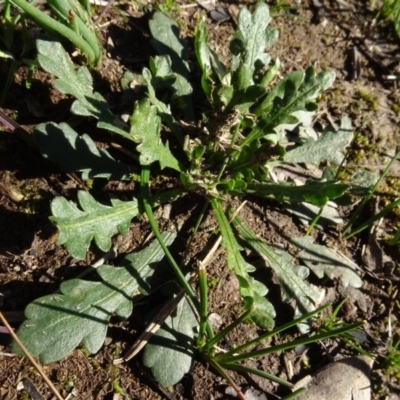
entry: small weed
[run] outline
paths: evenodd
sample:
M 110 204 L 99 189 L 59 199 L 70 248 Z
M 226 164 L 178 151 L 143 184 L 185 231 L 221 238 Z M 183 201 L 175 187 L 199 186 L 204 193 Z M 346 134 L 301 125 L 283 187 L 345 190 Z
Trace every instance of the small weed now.
M 346 262 L 309 237 L 292 238 L 303 254 L 298 256 L 307 266 L 294 264 L 292 254 L 276 250 L 258 236 L 229 206 L 231 198 L 260 198 L 282 203 L 304 203 L 321 209 L 346 194 L 355 195 L 367 187 L 339 181 L 330 167 L 325 170 L 321 179 L 309 179 L 299 186 L 293 182 L 277 180 L 274 168 L 288 164 L 340 165 L 344 159 L 344 151 L 354 137 L 349 117 L 342 118 L 338 131 L 328 128 L 317 132 L 311 124 L 320 94 L 331 86 L 335 78 L 334 72 L 329 70 L 317 71 L 311 67 L 304 72 L 296 71 L 279 80 L 280 59 L 273 60 L 266 51 L 278 38 L 278 31 L 268 25 L 271 19 L 268 6 L 258 2 L 253 13 L 243 7 L 239 13 L 237 30 L 230 44 L 231 64 L 226 66 L 209 46 L 206 25 L 201 21 L 196 29 L 194 45 L 201 81 L 194 83 L 190 65 L 185 57 L 189 52 L 187 45 L 180 37 L 177 22 L 157 11 L 149 23 L 157 56 L 149 60 L 149 68 L 143 68 L 142 76 L 147 88 L 146 97 L 135 103 L 127 124 L 113 115 L 104 97 L 93 89 L 92 75 L 84 65 L 76 69 L 60 43 L 41 39 L 37 41 L 38 61 L 42 68 L 56 76 L 55 85 L 60 91 L 75 98 L 70 110 L 75 114 L 96 119 L 98 127 L 119 136 L 128 150 L 135 153 L 134 162 L 141 179 L 131 172 L 131 166 L 115 159 L 104 149 L 99 150 L 88 134 L 79 134 L 66 123 L 48 123 L 37 125 L 34 134 L 44 156 L 60 165 L 64 171 L 80 173 L 87 186 L 92 179 L 139 181 L 140 197 L 126 200 L 111 197 L 109 206 L 98 202 L 89 191 L 78 191 L 77 204 L 58 196 L 51 203 L 51 219 L 59 231 L 58 245 L 65 245 L 71 256 L 84 260 L 92 241 L 105 253 L 111 248 L 113 235 L 128 233 L 132 219 L 145 214 L 156 239 L 145 248 L 126 256 L 118 266 L 103 265 L 95 269 L 97 280 L 75 279 L 63 282 L 58 293 L 46 296 L 28 305 L 26 315 L 30 317 L 18 329 L 18 335 L 27 348 L 45 364 L 63 358 L 82 342 L 89 353 L 96 353 L 103 344 L 111 314 L 127 319 L 133 311 L 132 297 L 139 291 L 145 295 L 154 290 L 149 284 L 159 272 L 157 264 L 165 257 L 175 277 L 172 289 L 166 284 L 169 300 L 156 315 L 156 322 L 149 329 L 157 330 L 154 340 L 147 343 L 149 334 L 138 347 L 145 346 L 143 360 L 161 385 L 168 387 L 178 382 L 192 367 L 195 354 L 199 354 L 244 397 L 227 371 L 232 370 L 256 374 L 290 388 L 290 383 L 257 369 L 247 368 L 242 361 L 332 337 L 340 337 L 361 324 L 348 325 L 331 320 L 324 330 L 293 339 L 277 346 L 259 347 L 268 339 L 296 325 L 302 333 L 310 332 L 313 317 L 327 307 L 320 307 L 323 295 L 320 290 L 305 279 L 312 270 L 317 276 L 339 279 L 346 285 L 360 287 L 363 283 L 351 264 Z M 214 284 L 207 281 L 208 258 L 202 261 L 192 260 L 182 266 L 170 246 L 178 233 L 174 230 L 161 233 L 153 211 L 156 206 L 192 194 L 205 200 L 192 231 L 193 238 L 208 212 L 214 215 L 220 237 L 213 245 L 214 252 L 221 245 L 225 250 L 226 266 L 236 278 L 241 302 L 239 317 L 216 335 L 208 319 L 208 292 Z M 290 323 L 275 328 L 276 308 L 268 297 L 268 282 L 255 279 L 256 268 L 267 268 L 281 285 L 283 302 L 298 304 Z M 216 347 L 230 331 L 243 322 L 256 324 L 262 333 L 256 339 L 221 353 Z M 307 262 L 312 254 L 328 254 L 328 262 L 318 266 Z M 254 252 L 263 262 L 261 267 L 249 264 L 244 248 Z M 152 187 L 165 181 L 167 176 L 175 183 L 174 187 L 152 193 Z M 168 0 L 163 7 L 174 7 L 175 1 Z M 71 340 L 61 340 L 66 331 Z M 118 382 L 113 382 L 114 391 L 119 391 Z M 194 106 L 194 101 L 202 106 L 200 112 Z M 198 266 L 198 271 L 193 272 L 193 264 Z M 169 132 L 166 141 L 164 126 Z
M 162 3 L 158 3 L 158 7 L 160 11 L 166 14 L 169 14 L 180 11 L 179 10 L 179 4 L 175 1 L 177 0 L 164 0 L 164 2 Z
M 400 0 L 383 0 L 383 2 L 377 16 L 382 19 L 392 21 L 395 32 L 400 38 Z M 376 1 L 373 2 L 376 3 Z
M 400 383 L 400 338 L 395 339 L 391 338 L 388 346 L 388 350 L 383 364 L 386 373 L 389 378 L 395 378 Z

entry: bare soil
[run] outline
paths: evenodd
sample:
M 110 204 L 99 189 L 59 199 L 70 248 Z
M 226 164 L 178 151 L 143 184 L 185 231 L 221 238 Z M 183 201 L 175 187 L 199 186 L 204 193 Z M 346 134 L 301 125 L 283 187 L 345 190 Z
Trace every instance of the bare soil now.
M 332 68 L 338 76 L 334 86 L 320 98 L 317 124 L 338 123 L 343 115 L 349 115 L 359 134 L 351 148 L 350 166 L 380 173 L 395 152 L 399 142 L 398 128 L 400 108 L 397 81 L 387 79 L 387 75 L 400 75 L 399 43 L 390 26 L 376 20 L 376 9 L 362 0 L 287 1 L 291 8 L 274 12 L 272 24 L 280 30 L 280 39 L 269 51 L 273 59 L 279 57 L 282 62 L 281 76 L 293 70 L 304 70 L 311 65 L 317 69 Z M 60 172 L 57 167 L 44 159 L 17 134 L 5 129 L 0 134 L 0 309 L 15 329 L 21 323 L 25 306 L 38 297 L 54 292 L 64 280 L 75 277 L 101 255 L 93 248 L 84 262 L 73 259 L 64 248 L 57 245 L 57 230 L 49 220 L 51 199 L 61 195 L 73 200 L 84 183 L 74 177 Z M 235 397 L 225 381 L 204 363 L 197 361 L 192 371 L 178 384 L 167 390 L 159 386 L 137 358 L 127 364 L 113 365 L 113 361 L 128 349 L 144 328 L 145 307 L 138 306 L 129 321 L 112 320 L 104 347 L 95 355 L 88 355 L 84 349 L 77 349 L 62 361 L 42 367 L 64 397 L 83 399 L 229 399 Z M 360 265 L 364 286 L 359 290 L 341 289 L 339 282 L 321 281 L 311 277 L 314 284 L 327 288 L 327 300 L 335 303 L 348 296 L 339 317 L 348 322 L 365 320 L 365 330 L 369 336 L 371 351 L 379 352 L 388 342 L 388 319 L 399 336 L 398 284 L 400 277 L 398 248 L 387 246 L 387 238 L 395 229 L 399 216 L 395 212 L 383 221 L 377 231 L 364 233 L 348 241 L 340 240 L 340 227 L 313 233 L 319 242 L 341 250 Z M 106 96 L 116 114 L 130 113 L 133 101 L 144 94 L 138 87 L 121 97 L 120 80 L 126 70 L 139 74 L 153 52 L 149 44 L 148 19 L 159 2 L 117 2 L 99 23 L 106 50 L 102 65 L 94 72 L 96 89 Z M 68 110 L 72 101 L 51 88 L 51 77 L 39 70 L 35 71 L 32 86 L 28 91 L 24 85 L 27 71 L 21 66 L 2 110 L 30 132 L 37 123 L 48 121 L 74 121 Z M 10 336 L 0 324 L 0 399 L 50 399 L 55 398 L 27 359 L 10 354 Z M 271 243 L 293 251 L 286 239 L 305 233 L 306 228 L 275 203 L 250 199 L 240 215 L 259 236 Z M 193 35 L 197 19 L 205 16 L 213 46 L 228 61 L 228 42 L 235 28 L 235 15 L 241 7 L 255 5 L 250 1 L 219 2 L 233 16 L 223 23 L 216 23 L 199 4 L 177 1 L 169 12 L 178 20 L 182 35 L 193 50 Z M 312 346 L 307 353 L 310 367 L 297 353 L 276 354 L 254 361 L 254 365 L 293 382 L 324 365 L 334 358 L 356 354 L 341 343 L 329 341 Z M 204 221 L 194 244 L 186 252 L 187 238 L 196 215 L 200 212 L 202 198 L 193 197 L 171 203 L 170 218 L 164 219 L 166 210 L 159 210 L 159 224 L 168 226 L 168 219 L 185 226 L 175 246 L 181 257 L 201 259 L 207 249 L 215 222 L 210 216 Z M 219 251 L 210 267 L 210 312 L 224 317 L 224 325 L 238 314 L 240 302 L 234 277 L 224 266 L 224 253 Z M 372 375 L 373 399 L 400 399 L 400 376 L 386 377 L 378 361 Z M 371 204 L 368 213 L 375 212 L 399 195 L 400 163 L 396 162 Z M 256 398 L 276 399 L 284 393 L 273 383 L 255 377 L 232 375 L 244 393 L 248 388 Z M 147 221 L 143 218 L 132 222 L 129 236 L 115 238 L 120 255 L 141 247 L 151 232 Z M 138 191 L 134 183 L 95 182 L 92 190 L 104 200 L 110 192 L 127 199 Z M 271 276 L 264 276 L 270 289 L 268 297 L 278 309 L 277 324 L 286 322 L 293 317 L 293 306 L 281 303 L 279 286 Z M 258 333 L 254 326 L 242 325 L 229 336 L 226 347 L 242 343 Z M 3 63 L 0 69 L 0 80 L 4 79 L 7 65 Z M 341 213 L 347 217 L 352 209 L 342 208 Z M 277 337 L 274 342 L 284 341 L 286 337 Z M 83 129 L 92 129 L 86 121 Z M 17 385 L 24 380 L 24 390 Z M 104 138 L 96 137 L 100 145 Z M 157 183 L 162 187 L 168 181 Z

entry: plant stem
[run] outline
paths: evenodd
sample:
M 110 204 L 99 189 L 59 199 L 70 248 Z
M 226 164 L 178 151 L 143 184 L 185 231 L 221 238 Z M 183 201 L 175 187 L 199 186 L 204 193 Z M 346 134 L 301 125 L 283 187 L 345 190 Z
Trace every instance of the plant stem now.
M 149 184 L 150 176 L 150 167 L 146 165 L 142 167 L 141 178 L 141 189 L 143 200 L 144 209 L 146 213 L 153 231 L 159 242 L 168 260 L 180 283 L 195 306 L 200 315 L 200 303 L 192 287 L 186 279 L 178 265 L 175 261 L 167 246 L 166 246 L 158 227 L 157 223 L 155 219 L 150 201 L 150 188 Z M 207 320 L 207 325 L 206 329 L 209 336 L 211 339 L 213 336 L 213 332 L 211 326 Z
M 227 369 L 234 370 L 246 373 L 257 375 L 263 378 L 265 378 L 272 381 L 284 386 L 291 388 L 293 387 L 293 384 L 273 375 L 265 372 L 261 370 L 234 363 L 235 364 L 221 364 L 222 367 Z
M 327 205 L 324 205 L 320 207 L 319 211 L 316 216 L 315 216 L 310 224 L 309 228 L 307 229 L 306 236 L 309 236 L 315 226 L 320 218 L 323 212 L 324 208 Z
M 96 65 L 99 61 L 96 57 L 95 52 L 88 43 L 71 29 L 42 12 L 24 0 L 11 0 L 15 5 L 20 8 L 35 22 L 44 29 L 53 31 L 58 33 L 66 38 L 70 41 L 86 55 L 88 59 L 88 63 L 91 65 Z
M 142 191 L 144 209 L 146 213 L 153 231 L 155 235 L 159 241 L 162 248 L 167 257 L 168 260 L 178 278 L 179 281 L 184 288 L 187 294 L 198 307 L 199 303 L 196 297 L 195 293 L 183 274 L 173 257 L 165 243 L 158 228 L 158 226 L 155 220 L 151 204 L 149 203 L 150 195 L 149 181 L 150 175 L 150 168 L 147 166 L 143 166 L 141 176 L 141 193 Z
M 216 335 L 203 346 L 202 350 L 206 351 L 210 349 L 214 346 L 220 341 L 230 332 L 237 326 L 247 318 L 251 315 L 252 312 L 254 312 L 254 308 L 251 308 L 246 311 L 220 332 Z
M 234 389 L 236 391 L 237 395 L 240 400 L 246 400 L 246 398 L 234 381 L 230 376 L 224 369 L 224 368 L 219 365 L 214 359 L 206 357 L 206 361 L 227 381 Z
M 294 320 L 287 323 L 279 327 L 275 328 L 275 329 L 260 336 L 255 339 L 233 349 L 224 354 L 227 355 L 239 353 L 247 348 L 255 346 L 259 344 L 263 341 L 278 334 L 279 333 L 284 331 L 298 324 L 304 320 L 306 320 L 316 315 L 330 306 L 330 303 L 323 306 Z
M 197 342 L 199 348 L 202 346 L 205 340 L 204 336 L 206 331 L 207 322 L 208 302 L 207 278 L 205 266 L 200 263 L 198 273 L 199 277 L 200 297 L 200 326 L 198 338 Z
M 299 339 L 286 343 L 258 350 L 253 351 L 246 353 L 235 355 L 226 353 L 215 357 L 215 361 L 216 361 L 224 365 L 226 364 L 230 364 L 245 360 L 250 358 L 257 357 L 286 350 L 291 349 L 297 346 L 308 344 L 312 343 L 335 336 L 339 336 L 342 334 L 360 327 L 363 323 L 357 323 L 355 324 L 349 325 L 327 332 Z

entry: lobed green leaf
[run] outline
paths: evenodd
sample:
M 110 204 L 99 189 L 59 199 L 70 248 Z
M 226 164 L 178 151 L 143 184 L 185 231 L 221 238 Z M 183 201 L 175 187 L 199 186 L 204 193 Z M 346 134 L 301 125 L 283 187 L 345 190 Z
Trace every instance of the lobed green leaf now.
M 93 239 L 98 247 L 103 251 L 108 251 L 111 246 L 111 238 L 115 233 L 127 234 L 129 229 L 131 219 L 139 214 L 139 210 L 138 203 L 136 199 L 126 202 L 115 199 L 111 199 L 111 206 L 106 206 L 99 203 L 88 193 L 84 191 L 78 191 L 78 200 L 82 210 L 79 209 L 73 202 L 69 201 L 62 197 L 58 197 L 52 201 L 51 206 L 52 216 L 50 219 L 55 222 L 59 231 L 58 244 L 60 245 L 65 244 L 70 254 L 74 257 L 80 259 L 84 259 L 90 244 Z
M 321 279 L 322 279 L 325 275 L 331 279 L 340 279 L 344 287 L 351 286 L 357 288 L 361 287 L 363 283 L 361 279 L 356 273 L 357 265 L 337 251 L 324 246 L 313 243 L 314 239 L 311 237 L 300 237 L 291 239 L 295 245 L 303 249 L 297 256 L 301 260 Z
M 314 101 L 321 90 L 325 90 L 331 86 L 335 78 L 335 73 L 330 70 L 323 71 L 317 74 L 313 68 L 309 67 L 305 73 L 298 72 L 294 72 L 282 80 L 253 111 L 256 115 L 260 117 L 257 125 L 242 142 L 241 147 L 246 146 L 253 141 L 261 138 L 268 134 L 273 133 L 274 129 L 282 124 L 296 123 L 297 119 L 293 114 L 297 111 L 307 110 L 310 105 L 314 109 Z
M 309 273 L 307 267 L 296 266 L 291 263 L 292 258 L 288 253 L 282 252 L 277 252 L 271 249 L 266 242 L 261 239 L 255 234 L 251 230 L 238 216 L 233 219 L 233 224 L 247 245 L 259 254 L 274 271 L 279 279 L 284 295 L 284 301 L 289 302 L 295 299 L 298 312 L 301 315 L 314 310 L 321 302 L 323 297 L 323 293 L 312 285 L 305 281 Z
M 157 107 L 152 105 L 149 99 L 145 99 L 136 103 L 134 111 L 130 119 L 131 129 L 131 136 L 134 141 L 139 143 L 137 149 L 141 154 L 139 160 L 142 165 L 149 165 L 156 161 L 160 163 L 161 168 L 169 167 L 174 169 L 180 171 L 178 160 L 173 156 L 168 147 L 161 142 L 160 133 L 161 128 L 160 125 L 160 118 L 157 114 Z
M 285 163 L 312 163 L 318 165 L 323 159 L 339 166 L 343 162 L 345 148 L 349 145 L 353 138 L 353 132 L 351 128 L 351 120 L 347 117 L 343 117 L 340 128 L 337 132 L 328 131 L 323 133 L 321 137 L 317 140 L 310 139 L 306 142 L 293 150 L 289 151 L 283 156 L 281 161 L 269 163 L 272 166 L 277 165 L 282 162 Z
M 99 93 L 93 91 L 93 83 L 91 75 L 88 69 L 82 66 L 76 70 L 68 55 L 60 43 L 54 41 L 38 39 L 37 41 L 38 59 L 39 63 L 44 70 L 54 75 L 58 78 L 54 82 L 54 86 L 62 93 L 69 94 L 76 98 L 71 108 L 72 112 L 78 115 L 89 116 L 93 116 L 101 122 L 97 125 L 102 128 L 107 129 L 124 137 L 130 139 L 129 134 L 117 125 L 123 125 L 123 121 L 118 119 L 112 114 L 104 97 Z
M 129 178 L 129 171 L 128 166 L 113 159 L 106 149 L 97 149 L 96 145 L 87 134 L 79 135 L 67 124 L 46 123 L 37 125 L 34 131 L 34 136 L 37 143 L 43 156 L 59 166 L 64 172 L 81 172 L 84 180 L 97 177 L 103 178 L 124 180 Z
M 172 69 L 176 75 L 176 80 L 172 86 L 175 92 L 174 95 L 180 109 L 184 114 L 186 120 L 192 122 L 194 118 L 192 102 L 192 87 L 190 81 L 190 70 L 188 64 L 185 60 L 187 58 L 188 50 L 185 42 L 179 38 L 179 28 L 176 22 L 167 16 L 160 12 L 156 12 L 149 23 L 150 31 L 154 39 L 150 42 L 160 55 L 168 55 L 172 62 Z
M 269 13 L 269 9 L 267 5 L 263 3 L 257 3 L 254 10 L 253 14 L 245 7 L 241 9 L 238 18 L 238 27 L 231 44 L 231 50 L 233 54 L 232 63 L 232 69 L 235 70 L 239 65 L 240 61 L 253 70 L 268 65 L 270 59 L 269 55 L 265 53 L 265 48 L 271 45 L 273 41 L 277 39 L 276 30 L 274 35 L 267 31 L 267 27 L 271 19 Z
M 102 346 L 106 337 L 107 325 L 111 316 L 115 314 L 122 318 L 128 318 L 132 312 L 132 296 L 138 289 L 141 283 L 146 281 L 153 273 L 158 262 L 165 256 L 157 240 L 154 240 L 147 248 L 130 256 L 124 267 L 117 267 L 105 265 L 99 267 L 97 271 L 102 279 L 99 283 L 75 279 L 64 282 L 60 287 L 60 293 L 53 294 L 39 298 L 27 306 L 25 310 L 26 321 L 22 323 L 17 333 L 18 337 L 33 356 L 39 357 L 40 361 L 45 364 L 57 361 L 68 355 L 81 343 L 91 353 L 96 353 Z M 175 233 L 170 232 L 163 235 L 167 245 L 171 244 L 175 237 Z M 21 348 L 14 342 L 13 351 L 18 354 L 22 354 Z
M 245 302 L 246 305 L 255 307 L 255 311 L 251 314 L 250 318 L 259 326 L 266 329 L 271 329 L 274 325 L 275 310 L 271 303 L 264 297 L 268 291 L 265 285 L 251 277 L 249 273 L 254 272 L 255 268 L 246 262 L 240 253 L 241 249 L 234 235 L 230 224 L 217 200 L 213 199 L 212 203 L 216 218 L 218 222 L 222 238 L 223 245 L 226 250 L 226 260 L 228 268 L 234 271 L 240 286 L 240 293 L 243 298 L 253 298 L 251 302 Z

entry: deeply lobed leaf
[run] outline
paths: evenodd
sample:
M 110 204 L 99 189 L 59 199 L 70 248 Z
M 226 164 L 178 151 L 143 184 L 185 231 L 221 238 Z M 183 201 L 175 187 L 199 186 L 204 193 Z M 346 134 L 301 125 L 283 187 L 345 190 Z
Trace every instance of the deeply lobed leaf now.
M 251 277 L 248 273 L 256 271 L 254 267 L 246 262 L 240 253 L 241 249 L 235 237 L 228 221 L 221 207 L 216 200 L 212 200 L 212 204 L 219 226 L 222 238 L 223 245 L 226 250 L 226 260 L 228 268 L 234 271 L 240 286 L 240 294 L 244 299 L 251 298 L 251 302 L 245 302 L 246 305 L 255 307 L 255 311 L 251 314 L 251 318 L 257 325 L 266 329 L 271 329 L 274 325 L 275 310 L 271 303 L 265 297 L 268 291 L 265 285 Z
M 238 18 L 238 28 L 232 41 L 231 46 L 231 50 L 233 54 L 232 69 L 235 70 L 239 65 L 241 60 L 246 66 L 250 67 L 253 71 L 257 68 L 264 67 L 268 65 L 270 59 L 269 55 L 265 52 L 265 48 L 271 45 L 276 38 L 267 31 L 267 27 L 271 19 L 269 13 L 269 9 L 267 5 L 263 3 L 257 3 L 254 10 L 253 14 L 245 7 L 241 9 Z
M 349 285 L 356 288 L 360 288 L 363 283 L 361 279 L 356 272 L 357 267 L 353 262 L 346 258 L 337 251 L 324 246 L 313 243 L 314 239 L 311 237 L 302 237 L 292 239 L 297 246 L 303 249 L 298 255 L 298 258 L 302 260 L 321 280 L 325 275 L 331 279 L 339 279 L 344 287 Z
M 339 166 L 343 161 L 345 148 L 349 145 L 352 140 L 354 135 L 351 126 L 351 120 L 347 117 L 343 117 L 340 128 L 337 132 L 328 131 L 322 133 L 321 137 L 317 140 L 310 139 L 305 143 L 295 149 L 287 152 L 282 158 L 282 163 L 313 163 L 317 165 L 323 160 L 326 160 Z M 271 165 L 276 165 L 280 163 L 279 161 L 268 164 Z
M 88 193 L 84 191 L 78 191 L 78 200 L 82 210 L 79 209 L 73 202 L 69 201 L 62 197 L 58 197 L 52 201 L 51 207 L 52 215 L 51 220 L 56 222 L 59 232 L 58 244 L 65 244 L 69 252 L 72 256 L 80 259 L 84 259 L 87 251 L 92 240 L 94 238 L 96 244 L 102 251 L 108 251 L 111 246 L 111 238 L 115 233 L 127 234 L 130 224 L 131 219 L 139 214 L 137 199 L 127 202 L 116 199 L 111 199 L 111 206 L 106 206 L 99 203 Z
M 153 46 L 160 55 L 168 55 L 172 62 L 172 69 L 176 75 L 176 79 L 172 86 L 175 92 L 174 97 L 179 109 L 183 112 L 186 120 L 192 122 L 194 121 L 192 101 L 192 86 L 190 82 L 190 72 L 188 63 L 185 61 L 188 53 L 187 47 L 185 42 L 179 38 L 179 28 L 176 22 L 167 16 L 160 12 L 156 12 L 149 23 L 150 30 L 154 39 L 151 42 Z
M 267 243 L 255 235 L 251 230 L 239 217 L 234 217 L 233 223 L 238 232 L 248 246 L 258 253 L 275 272 L 280 282 L 284 295 L 282 300 L 289 302 L 295 299 L 297 310 L 296 315 L 302 315 L 308 312 L 315 310 L 322 300 L 325 293 L 305 281 L 309 273 L 307 267 L 296 266 L 291 263 L 293 258 L 287 253 L 283 252 L 276 252 L 269 247 Z
M 60 167 L 64 172 L 82 172 L 82 179 L 94 178 L 98 177 L 112 179 L 129 179 L 128 174 L 128 166 L 113 159 L 109 153 L 104 149 L 99 150 L 90 137 L 86 134 L 80 136 L 66 123 L 57 124 L 52 123 L 36 125 L 34 135 L 43 156 L 49 159 Z
M 150 100 L 146 99 L 135 104 L 135 109 L 133 114 L 130 119 L 131 129 L 131 135 L 134 141 L 141 143 L 137 146 L 137 150 L 141 153 L 140 158 L 140 163 L 143 165 L 149 165 L 156 161 L 159 161 L 161 168 L 169 167 L 174 169 L 180 171 L 179 163 L 169 150 L 168 145 L 164 145 L 161 141 L 160 136 L 160 118 L 157 114 L 157 110 L 156 106 L 151 105 Z
M 310 105 L 314 107 L 313 101 L 315 100 L 319 92 L 330 87 L 335 79 L 335 73 L 330 70 L 323 71 L 317 74 L 313 68 L 309 67 L 305 73 L 298 72 L 294 72 L 282 80 L 253 111 L 260 117 L 258 124 L 241 143 L 241 147 L 246 146 L 253 141 L 261 138 L 268 134 L 273 133 L 274 129 L 282 124 L 295 123 L 297 120 L 293 113 L 297 111 L 307 110 Z
M 123 122 L 119 120 L 112 114 L 104 97 L 99 93 L 93 91 L 93 83 L 91 75 L 88 69 L 82 66 L 76 70 L 68 55 L 60 43 L 56 41 L 37 39 L 38 60 L 42 68 L 46 71 L 54 75 L 59 79 L 54 80 L 54 85 L 60 92 L 71 95 L 76 98 L 70 110 L 77 115 L 92 116 L 99 120 L 98 126 L 102 128 L 107 129 L 124 137 L 130 139 L 127 132 L 119 127 Z
M 61 359 L 66 356 L 81 343 L 91 353 L 96 353 L 103 345 L 110 317 L 115 314 L 122 318 L 128 318 L 132 312 L 132 304 L 131 297 L 140 286 L 144 282 L 151 276 L 157 263 L 163 258 L 164 254 L 157 240 L 155 240 L 145 249 L 135 254 L 125 266 L 120 268 L 106 265 L 99 267 L 98 272 L 103 281 L 93 282 L 75 279 L 64 282 L 60 287 L 60 294 L 54 294 L 42 297 L 29 304 L 25 310 L 26 321 L 19 328 L 17 334 L 19 338 L 32 355 L 38 357 L 42 363 L 50 363 Z M 163 235 L 167 245 L 171 244 L 175 237 L 175 233 L 170 232 Z M 13 351 L 18 354 L 22 354 L 21 350 L 14 342 Z

